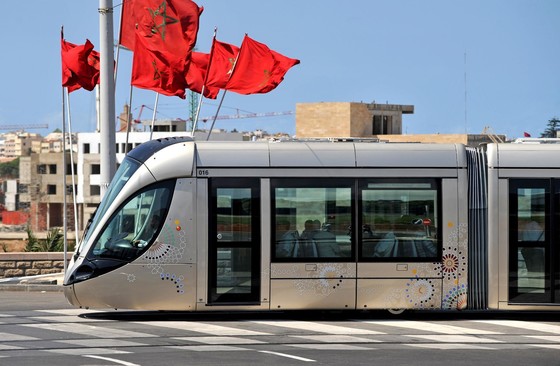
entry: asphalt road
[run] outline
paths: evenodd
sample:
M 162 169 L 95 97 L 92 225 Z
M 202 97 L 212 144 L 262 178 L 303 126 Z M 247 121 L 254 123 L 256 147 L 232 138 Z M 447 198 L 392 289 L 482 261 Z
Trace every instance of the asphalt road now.
M 297 312 L 271 313 L 199 313 L 100 311 L 71 308 L 60 292 L 20 292 L 2 291 L 0 295 L 0 365 L 88 365 L 124 365 L 128 366 L 165 365 L 299 365 L 310 363 L 325 365 L 485 365 L 560 365 L 560 313 L 407 312 L 398 317 L 385 312 Z

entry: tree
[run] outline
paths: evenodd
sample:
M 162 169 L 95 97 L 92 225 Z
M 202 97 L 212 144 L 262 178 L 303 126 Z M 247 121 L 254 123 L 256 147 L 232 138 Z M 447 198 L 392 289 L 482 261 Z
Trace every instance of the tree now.
M 556 138 L 557 136 L 557 132 L 560 128 L 560 120 L 556 117 L 554 117 L 548 121 L 547 127 L 543 133 L 541 133 L 540 137 L 543 138 Z
M 19 177 L 19 158 L 17 158 L 13 160 L 5 163 L 0 163 L 0 177 L 11 179 Z
M 36 238 L 29 226 L 26 230 L 28 235 L 27 243 L 24 250 L 27 252 L 58 252 L 63 251 L 64 247 L 64 239 L 63 234 L 60 228 L 51 228 L 47 234 L 46 239 L 41 240 Z

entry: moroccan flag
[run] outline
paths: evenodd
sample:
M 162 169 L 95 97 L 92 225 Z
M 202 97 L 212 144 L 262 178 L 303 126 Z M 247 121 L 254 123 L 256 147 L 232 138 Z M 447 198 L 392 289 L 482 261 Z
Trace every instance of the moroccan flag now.
M 236 61 L 239 54 L 239 47 L 218 41 L 214 37 L 210 55 L 210 65 L 205 85 L 208 87 L 214 87 L 224 89 L 232 73 Z
M 134 50 L 136 24 L 137 22 L 134 16 L 134 6 L 143 2 L 140 0 L 124 0 L 122 3 L 123 9 L 122 7 L 121 16 L 119 38 L 119 44 L 127 48 L 132 51 Z
M 126 26 L 122 29 L 126 33 L 133 29 L 145 38 L 145 43 L 148 49 L 163 51 L 183 57 L 187 57 L 188 53 L 192 51 L 196 43 L 199 26 L 199 18 L 203 8 L 190 0 L 133 0 L 132 9 L 132 19 L 126 19 Z M 124 38 L 129 39 L 129 35 L 125 33 Z M 134 21 L 133 27 L 128 23 Z
M 184 57 L 179 57 L 164 50 L 156 50 L 150 49 L 145 38 L 141 36 L 137 33 L 133 56 L 133 61 L 131 83 L 132 85 L 140 88 L 147 89 L 169 96 L 178 96 L 183 99 L 185 98 L 185 90 L 187 86 L 185 75 L 185 61 Z
M 100 70 L 100 66 L 99 53 L 93 50 L 94 46 L 88 39 L 84 45 L 78 45 L 65 41 L 62 36 L 61 41 L 62 75 L 62 86 L 68 88 L 68 93 L 84 87 L 83 88 L 89 91 L 93 90 L 99 82 Z
M 266 93 L 277 87 L 282 81 L 287 71 L 293 66 L 300 63 L 299 60 L 289 58 L 269 49 L 266 45 L 255 41 L 246 35 L 242 43 L 237 61 L 232 74 L 227 83 L 225 89 L 242 94 Z
M 186 76 L 187 83 L 189 89 L 198 93 L 202 93 L 203 86 L 205 81 L 210 59 L 210 54 L 203 53 L 197 52 L 192 52 L 191 57 L 190 64 Z M 217 96 L 220 90 L 219 88 L 205 86 L 204 89 L 204 96 L 211 99 L 216 99 Z

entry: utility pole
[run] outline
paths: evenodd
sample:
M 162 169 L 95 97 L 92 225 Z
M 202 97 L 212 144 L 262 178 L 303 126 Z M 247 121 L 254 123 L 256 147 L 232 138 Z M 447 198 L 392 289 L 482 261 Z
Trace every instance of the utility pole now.
M 116 156 L 115 115 L 115 93 L 114 70 L 114 62 L 113 41 L 114 37 L 113 28 L 113 4 L 112 0 L 99 0 L 100 40 L 100 82 L 99 86 L 100 94 L 100 106 L 99 110 L 100 124 L 100 173 L 101 197 L 103 197 L 116 171 Z

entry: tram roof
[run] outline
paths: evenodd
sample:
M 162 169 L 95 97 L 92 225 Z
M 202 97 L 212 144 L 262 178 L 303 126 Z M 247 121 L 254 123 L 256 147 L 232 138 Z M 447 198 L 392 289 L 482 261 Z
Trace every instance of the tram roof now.
M 488 164 L 490 167 L 509 168 L 560 168 L 560 144 L 556 143 L 524 144 L 516 143 L 514 144 L 490 144 L 487 146 L 488 154 Z
M 466 166 L 464 146 L 460 144 L 433 144 L 399 143 L 351 142 L 307 141 L 269 142 L 220 142 L 216 141 L 200 142 L 195 141 L 196 151 L 196 166 L 201 167 L 311 167 L 317 168 L 324 167 L 392 167 L 418 167 L 453 168 Z

